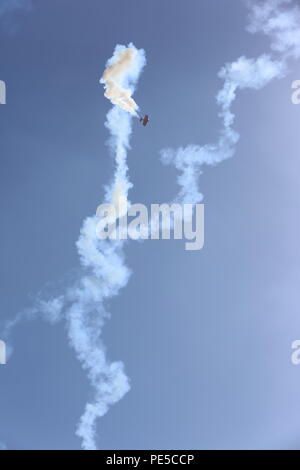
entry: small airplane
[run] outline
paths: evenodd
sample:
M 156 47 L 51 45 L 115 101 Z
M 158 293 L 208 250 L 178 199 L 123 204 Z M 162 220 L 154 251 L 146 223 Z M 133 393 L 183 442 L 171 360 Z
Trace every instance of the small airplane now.
M 147 115 L 146 114 L 143 118 L 141 115 L 139 121 L 142 122 L 143 126 L 146 126 L 148 124 L 149 120 L 149 116 Z

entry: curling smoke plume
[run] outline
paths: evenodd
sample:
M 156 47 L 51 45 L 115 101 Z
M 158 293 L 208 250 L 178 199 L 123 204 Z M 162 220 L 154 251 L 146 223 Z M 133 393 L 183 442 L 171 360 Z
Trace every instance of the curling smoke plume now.
M 175 200 L 180 203 L 196 204 L 204 200 L 199 188 L 199 177 L 202 173 L 203 164 L 213 166 L 234 155 L 239 136 L 233 127 L 235 117 L 232 111 L 232 106 L 236 98 L 237 91 L 248 88 L 258 90 L 274 79 L 283 77 L 287 72 L 287 58 L 300 58 L 300 10 L 289 0 L 271 0 L 255 2 L 251 1 L 247 2 L 250 12 L 248 30 L 252 33 L 263 33 L 271 39 L 271 48 L 274 55 L 264 54 L 255 59 L 242 56 L 234 62 L 226 64 L 219 73 L 219 77 L 224 80 L 223 86 L 217 95 L 216 99 L 220 109 L 220 115 L 223 124 L 218 141 L 214 144 L 208 144 L 203 146 L 191 145 L 176 150 L 170 149 L 165 149 L 160 153 L 163 164 L 172 164 L 179 170 L 178 183 L 180 187 L 179 193 Z
M 117 46 L 111 59 L 108 61 L 107 66 L 100 81 L 100 83 L 104 84 L 105 90 L 105 97 L 109 99 L 113 104 L 118 106 L 122 109 L 136 116 L 138 107 L 138 106 L 132 97 L 132 89 L 128 87 L 128 83 L 135 74 L 140 63 L 137 50 L 131 43 L 127 48 L 123 46 Z

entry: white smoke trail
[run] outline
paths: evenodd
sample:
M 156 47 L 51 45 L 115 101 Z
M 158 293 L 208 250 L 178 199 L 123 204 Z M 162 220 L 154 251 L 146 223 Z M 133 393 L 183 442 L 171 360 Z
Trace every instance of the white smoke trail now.
M 252 33 L 262 33 L 268 36 L 271 40 L 271 47 L 273 51 L 282 55 L 283 59 L 291 57 L 297 59 L 300 57 L 300 12 L 299 7 L 293 5 L 293 0 L 268 0 L 264 2 L 261 1 L 253 4 L 249 0 L 250 16 L 249 20 L 248 31 Z M 291 8 L 282 8 L 286 6 Z
M 202 172 L 202 165 L 215 165 L 233 156 L 236 150 L 236 145 L 239 139 L 238 133 L 233 129 L 234 115 L 231 110 L 237 91 L 242 89 L 249 88 L 258 90 L 266 85 L 273 79 L 283 77 L 287 71 L 287 61 L 288 57 L 299 58 L 300 54 L 300 9 L 291 5 L 289 9 L 282 8 L 291 4 L 291 0 L 271 0 L 256 2 L 250 0 L 248 4 L 250 11 L 250 21 L 247 29 L 253 33 L 262 32 L 271 38 L 271 47 L 275 55 L 275 59 L 268 54 L 264 54 L 256 59 L 241 57 L 236 61 L 225 65 L 219 73 L 219 77 L 223 79 L 224 83 L 216 98 L 221 109 L 220 114 L 223 124 L 217 143 L 202 146 L 192 145 L 175 150 L 171 149 L 165 149 L 161 151 L 161 159 L 164 164 L 173 164 L 179 171 L 178 183 L 181 190 L 175 200 L 178 202 L 195 204 L 201 202 L 203 197 L 199 189 L 199 177 Z
M 113 104 L 134 115 L 138 114 L 137 113 L 138 106 L 132 97 L 132 89 L 128 87 L 128 83 L 136 74 L 140 66 L 140 60 L 136 49 L 131 43 L 127 48 L 124 46 L 117 46 L 111 59 L 108 60 L 107 66 L 100 81 L 100 83 L 104 84 L 105 90 L 105 95 Z
M 98 217 L 94 216 L 86 219 L 83 224 L 77 246 L 82 272 L 75 284 L 68 288 L 63 295 L 48 300 L 38 299 L 34 307 L 18 315 L 11 321 L 6 324 L 5 337 L 9 337 L 11 331 L 20 321 L 33 319 L 40 316 L 48 322 L 53 323 L 62 320 L 66 321 L 69 341 L 87 375 L 94 392 L 94 400 L 86 404 L 85 410 L 79 421 L 76 433 L 82 440 L 83 449 L 92 450 L 96 449 L 96 420 L 106 414 L 110 406 L 120 400 L 128 391 L 130 387 L 122 362 L 111 362 L 107 359 L 106 351 L 101 339 L 102 328 L 109 315 L 105 309 L 105 300 L 118 294 L 119 290 L 127 284 L 130 274 L 129 270 L 124 263 L 123 246 L 125 241 L 98 240 L 96 231 Z M 113 182 L 106 190 L 106 199 L 110 199 L 115 190 L 116 184 L 126 199 L 130 185 L 127 175 L 126 157 L 132 128 L 131 127 L 132 115 L 115 106 L 108 112 L 106 125 L 110 132 L 111 136 L 109 144 L 116 163 Z M 138 50 L 130 43 L 130 49 L 135 51 L 134 57 L 128 68 L 123 70 L 122 81 L 126 83 L 132 94 L 145 62 L 145 55 L 143 50 Z M 115 51 L 127 49 L 123 46 L 117 46 Z

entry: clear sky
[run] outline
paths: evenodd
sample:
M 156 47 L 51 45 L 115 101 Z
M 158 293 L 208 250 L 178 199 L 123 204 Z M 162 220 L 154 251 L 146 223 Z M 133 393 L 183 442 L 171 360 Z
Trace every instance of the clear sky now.
M 205 248 L 198 252 L 185 251 L 183 241 L 159 241 L 131 242 L 125 247 L 126 261 L 133 273 L 127 286 L 107 306 L 111 316 L 102 333 L 110 359 L 123 360 L 132 390 L 98 422 L 98 446 L 105 449 L 179 449 L 300 448 L 300 368 L 291 363 L 291 342 L 300 338 L 299 286 L 300 280 L 299 221 L 299 130 L 300 106 L 291 104 L 291 82 L 300 78 L 299 61 L 291 61 L 289 74 L 260 90 L 241 90 L 234 106 L 235 126 L 241 137 L 234 157 L 214 167 L 205 167 L 200 179 L 205 206 Z M 117 44 L 133 43 L 146 51 L 147 63 L 134 98 L 152 118 L 146 129 L 134 122 L 128 161 L 132 183 L 130 199 L 143 204 L 170 201 L 178 191 L 175 168 L 161 165 L 159 149 L 214 142 L 219 134 L 220 122 L 215 97 L 223 82 L 217 77 L 221 67 L 243 55 L 255 57 L 270 50 L 268 38 L 246 32 L 247 10 L 242 0 L 151 0 L 50 0 L 32 1 L 32 8 L 4 12 L 5 0 L 0 0 L 1 44 L 0 79 L 7 83 L 7 105 L 0 105 L 1 210 L 0 317 L 5 322 L 32 304 L 32 300 L 50 281 L 59 290 L 79 265 L 75 244 L 83 220 L 103 201 L 104 185 L 110 181 L 113 165 L 106 143 L 109 134 L 103 123 L 110 105 L 99 82 L 105 64 Z M 80 442 L 74 430 L 91 392 L 86 376 L 69 346 L 64 324 L 51 326 L 39 320 L 20 324 L 12 333 L 14 352 L 6 366 L 0 366 L 0 440 L 10 449 L 80 449 Z

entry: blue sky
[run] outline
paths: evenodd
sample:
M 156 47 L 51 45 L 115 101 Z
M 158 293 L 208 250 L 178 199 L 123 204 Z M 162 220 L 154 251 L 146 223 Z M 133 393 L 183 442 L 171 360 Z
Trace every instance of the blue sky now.
M 102 333 L 110 360 L 123 360 L 132 390 L 98 422 L 98 447 L 108 449 L 164 449 L 299 448 L 300 425 L 299 389 L 300 370 L 291 363 L 291 342 L 300 337 L 299 298 L 300 264 L 299 241 L 299 156 L 298 127 L 300 107 L 291 104 L 291 81 L 300 79 L 299 62 L 290 61 L 290 73 L 260 90 L 242 90 L 233 106 L 240 138 L 235 156 L 215 167 L 205 167 L 199 183 L 205 205 L 205 248 L 198 252 L 186 252 L 182 241 L 131 242 L 125 247 L 126 261 L 133 273 L 127 286 L 106 305 L 111 315 Z M 169 1 L 114 0 L 108 3 L 95 0 L 34 1 L 31 10 L 15 10 L 14 15 L 2 16 L 0 78 L 7 84 L 7 104 L 0 107 L 1 157 L 1 321 L 9 320 L 31 304 L 40 290 L 60 291 L 79 265 L 75 243 L 83 220 L 94 213 L 103 196 L 103 186 L 111 180 L 113 163 L 106 145 L 108 132 L 103 123 L 110 106 L 98 81 L 115 45 L 132 43 L 146 51 L 147 62 L 134 98 L 152 118 L 147 129 L 134 122 L 128 161 L 133 188 L 130 194 L 131 201 L 149 204 L 170 201 L 178 191 L 175 168 L 160 164 L 159 149 L 214 142 L 221 126 L 215 97 L 222 84 L 217 74 L 223 65 L 242 56 L 255 57 L 270 50 L 268 38 L 246 32 L 247 12 L 244 2 L 235 0 Z M 11 335 L 14 352 L 8 364 L 0 368 L 0 440 L 10 449 L 80 449 L 80 442 L 74 431 L 92 390 L 69 345 L 63 324 L 51 326 L 38 320 L 20 324 Z

